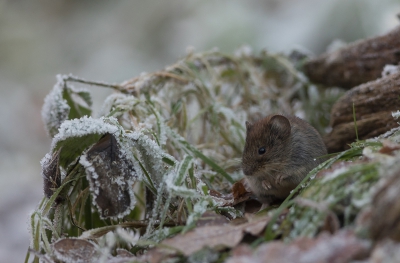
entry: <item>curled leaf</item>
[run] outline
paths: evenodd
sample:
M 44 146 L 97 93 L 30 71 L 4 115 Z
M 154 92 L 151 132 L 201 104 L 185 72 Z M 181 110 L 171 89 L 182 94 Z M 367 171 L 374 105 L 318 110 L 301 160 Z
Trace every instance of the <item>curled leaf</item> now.
M 137 176 L 132 160 L 122 151 L 114 135 L 107 133 L 81 157 L 80 162 L 86 169 L 87 178 L 90 183 L 90 187 L 94 202 L 99 210 L 101 217 L 105 218 L 112 217 L 122 217 L 130 212 L 133 208 L 136 202 L 133 191 L 133 183 Z
M 46 154 L 44 158 L 41 161 L 42 171 L 43 183 L 44 193 L 46 197 L 50 198 L 54 192 L 55 188 L 56 189 L 60 186 L 61 182 L 61 176 L 59 164 L 60 153 L 60 149 L 52 154 Z

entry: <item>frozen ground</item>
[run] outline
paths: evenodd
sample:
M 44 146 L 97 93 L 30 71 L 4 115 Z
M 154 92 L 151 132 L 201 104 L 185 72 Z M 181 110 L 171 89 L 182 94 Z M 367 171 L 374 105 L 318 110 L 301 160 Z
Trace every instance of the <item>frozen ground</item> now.
M 395 14 L 400 12 L 399 1 L 390 0 L 376 1 L 371 0 L 345 1 L 294 0 L 210 1 L 125 1 L 116 3 L 108 1 L 14 1 L 0 0 L 0 199 L 0 262 L 23 262 L 29 242 L 28 225 L 28 215 L 42 198 L 42 191 L 39 161 L 49 149 L 51 142 L 44 131 L 40 113 L 44 98 L 56 81 L 56 74 L 72 74 L 96 81 L 120 82 L 135 76 L 144 71 L 154 71 L 174 62 L 184 55 L 187 47 L 192 46 L 199 50 L 206 50 L 216 47 L 229 54 L 244 43 L 256 50 L 266 48 L 271 51 L 288 51 L 295 47 L 304 47 L 318 54 L 337 37 L 349 41 L 386 32 L 398 24 Z M 99 109 L 101 102 L 111 91 L 95 88 L 95 109 Z

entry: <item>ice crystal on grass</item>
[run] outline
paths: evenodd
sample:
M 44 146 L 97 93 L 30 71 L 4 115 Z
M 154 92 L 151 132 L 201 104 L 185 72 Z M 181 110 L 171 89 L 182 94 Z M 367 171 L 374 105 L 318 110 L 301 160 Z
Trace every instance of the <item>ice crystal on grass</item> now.
M 164 152 L 158 144 L 153 140 L 152 140 L 146 135 L 140 132 L 134 132 L 132 133 L 127 133 L 126 136 L 133 140 L 133 144 L 137 149 L 140 156 L 140 161 L 147 173 L 150 177 L 150 181 L 155 185 L 153 186 L 158 186 L 163 179 L 163 177 L 166 172 L 163 159 L 166 158 L 174 163 L 176 159 Z
M 193 208 L 193 211 L 189 216 L 186 223 L 186 228 L 189 229 L 192 227 L 201 216 L 202 214 L 206 212 L 210 205 L 210 201 L 208 200 L 202 199 L 195 203 L 195 204 Z
M 100 112 L 100 116 L 112 116 L 116 117 L 120 116 L 125 112 L 131 110 L 133 110 L 134 106 L 138 103 L 138 99 L 131 95 L 129 95 L 118 93 L 114 93 L 107 97 L 103 104 L 101 109 Z

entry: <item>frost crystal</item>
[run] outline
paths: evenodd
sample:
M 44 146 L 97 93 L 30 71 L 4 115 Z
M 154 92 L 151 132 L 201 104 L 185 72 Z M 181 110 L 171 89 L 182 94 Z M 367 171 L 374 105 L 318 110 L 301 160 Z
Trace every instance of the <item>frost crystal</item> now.
M 133 144 L 138 149 L 140 156 L 141 161 L 144 166 L 149 174 L 154 184 L 155 185 L 159 185 L 163 178 L 165 173 L 167 172 L 164 166 L 163 159 L 165 157 L 171 160 L 175 160 L 173 157 L 165 153 L 157 143 L 144 134 L 140 132 L 135 132 L 131 133 L 127 133 L 126 136 L 134 141 Z
M 398 119 L 400 116 L 400 111 L 399 110 L 396 112 L 392 112 L 392 116 L 394 119 Z
M 341 167 L 331 172 L 324 176 L 322 180 L 323 182 L 327 182 L 332 180 L 336 178 L 338 176 L 348 171 L 348 167 L 344 166 L 346 167 Z
M 57 75 L 57 82 L 54 86 L 53 89 L 45 98 L 41 113 L 43 121 L 44 121 L 46 130 L 48 134 L 52 137 L 57 133 L 58 129 L 65 119 L 66 120 L 70 111 L 70 107 L 67 103 L 62 94 L 65 82 L 64 81 L 65 76 Z
M 385 65 L 383 70 L 381 74 L 382 76 L 383 77 L 393 74 L 400 72 L 399 66 L 395 65 Z
M 58 134 L 57 133 L 52 142 L 52 150 L 56 146 L 59 141 L 62 141 L 72 137 L 80 137 L 91 134 L 97 134 L 115 133 L 119 130 L 115 125 L 109 124 L 117 121 L 114 117 L 107 118 L 103 117 L 99 119 L 95 119 L 91 117 L 85 116 L 79 119 L 68 120 L 61 124 Z
M 201 200 L 194 205 L 193 211 L 188 217 L 186 225 L 189 226 L 193 224 L 202 214 L 206 212 L 209 204 L 209 201 L 207 200 Z
M 119 93 L 114 93 L 107 97 L 102 106 L 100 113 L 101 116 L 108 116 L 114 110 L 114 106 L 119 108 L 118 114 L 121 115 L 125 110 L 129 110 L 133 108 L 135 104 L 138 100 L 133 96 L 131 95 L 127 95 Z

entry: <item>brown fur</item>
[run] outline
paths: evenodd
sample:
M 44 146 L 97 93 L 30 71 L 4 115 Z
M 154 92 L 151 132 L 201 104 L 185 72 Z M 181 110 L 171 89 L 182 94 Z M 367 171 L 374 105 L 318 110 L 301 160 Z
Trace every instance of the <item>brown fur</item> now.
M 327 154 L 325 146 L 319 133 L 309 124 L 305 121 L 295 116 L 283 115 L 270 115 L 252 124 L 246 121 L 247 136 L 242 158 L 242 166 L 246 179 L 248 185 L 259 201 L 265 204 L 271 204 L 277 201 L 285 199 L 290 193 L 304 178 L 308 173 L 311 170 L 324 160 L 319 157 Z M 259 150 L 262 146 L 266 149 L 264 154 L 259 154 Z

